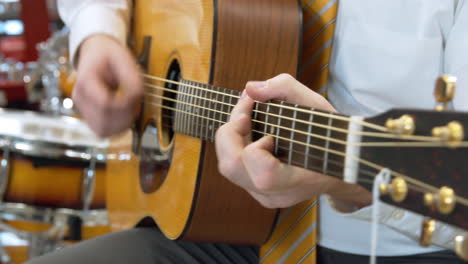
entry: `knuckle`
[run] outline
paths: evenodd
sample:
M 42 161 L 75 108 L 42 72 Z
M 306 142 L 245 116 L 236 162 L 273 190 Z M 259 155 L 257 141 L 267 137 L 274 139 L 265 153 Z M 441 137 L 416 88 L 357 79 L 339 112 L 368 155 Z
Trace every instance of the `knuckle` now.
M 282 82 L 289 82 L 293 80 L 295 80 L 295 78 L 291 75 L 287 73 L 282 73 L 277 76 L 277 79 Z
M 218 163 L 218 168 L 221 174 L 227 178 L 230 179 L 233 177 L 237 170 L 238 171 L 240 169 L 241 165 L 239 161 L 239 159 L 228 159 L 222 158 Z
M 253 177 L 252 181 L 255 188 L 259 191 L 264 193 L 272 191 L 274 186 L 274 178 L 272 174 L 267 172 L 265 172 Z

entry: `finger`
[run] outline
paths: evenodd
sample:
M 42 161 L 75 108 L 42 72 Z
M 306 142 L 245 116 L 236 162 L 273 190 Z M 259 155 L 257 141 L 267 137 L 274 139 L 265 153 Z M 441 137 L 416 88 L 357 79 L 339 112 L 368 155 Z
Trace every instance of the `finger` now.
M 283 189 L 288 188 L 290 185 L 288 172 L 283 168 L 284 166 L 272 153 L 274 149 L 274 139 L 270 136 L 259 139 L 259 140 L 248 145 L 243 152 L 242 159 L 254 185 L 260 191 L 265 193 L 274 192 Z
M 126 49 L 121 55 L 119 59 L 109 60 L 110 66 L 114 76 L 116 77 L 122 91 L 122 96 L 119 97 L 119 100 L 122 100 L 126 103 L 134 104 L 141 101 L 139 100 L 143 94 L 143 82 L 140 70 L 137 65 L 133 57 Z
M 248 116 L 252 116 L 251 115 L 253 108 L 254 102 L 247 94 L 245 90 L 244 90 L 241 95 L 237 104 L 236 104 L 231 112 L 229 120 L 231 120 L 230 121 L 239 119 L 242 115 Z M 249 129 L 250 131 L 250 126 Z
M 245 137 L 250 133 L 250 129 L 245 129 L 250 126 L 250 120 L 247 115 L 243 114 L 239 114 L 234 121 L 232 120 L 222 126 L 217 130 L 215 139 L 216 145 L 216 151 L 218 156 L 218 160 L 221 161 L 225 159 L 237 159 L 237 156 L 239 156 L 246 144 Z
M 241 155 L 244 148 L 250 141 L 251 135 L 251 118 L 250 118 L 254 102 L 243 92 L 238 102 L 232 111 L 228 122 L 219 128 L 216 134 L 216 139 L 215 143 L 219 169 L 222 175 L 223 175 L 235 184 L 247 189 L 252 188 L 253 185 L 248 177 L 241 159 Z
M 288 74 L 281 74 L 264 82 L 251 82 L 247 83 L 246 88 L 248 94 L 252 99 L 264 102 L 274 99 L 296 104 L 308 106 L 328 111 L 336 112 L 332 105 L 321 95 L 311 90 L 307 87 Z
M 92 81 L 88 80 L 84 83 L 81 83 L 76 86 L 73 92 L 72 99 L 73 99 L 78 110 L 83 117 L 86 122 L 93 131 L 99 136 L 103 137 L 107 136 L 109 131 L 108 127 L 110 122 L 104 122 L 104 115 L 108 112 L 107 108 L 111 106 L 109 105 L 110 97 L 109 99 L 110 94 L 106 91 L 107 87 L 98 81 Z M 95 94 L 89 92 L 89 90 L 95 91 Z

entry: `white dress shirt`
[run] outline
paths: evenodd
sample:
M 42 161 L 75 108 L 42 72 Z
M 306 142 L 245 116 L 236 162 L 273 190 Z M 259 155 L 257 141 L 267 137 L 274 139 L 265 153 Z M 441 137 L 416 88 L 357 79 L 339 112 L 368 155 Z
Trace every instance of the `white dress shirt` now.
M 457 109 L 468 109 L 468 88 L 468 7 L 464 0 L 339 0 L 339 9 L 332 56 L 330 63 L 329 99 L 338 111 L 345 114 L 370 116 L 395 107 L 430 108 L 434 107 L 433 90 L 435 80 L 440 73 L 452 73 L 458 76 L 459 84 L 454 104 Z M 71 29 L 70 48 L 73 59 L 81 42 L 91 34 L 107 34 L 125 44 L 129 18 L 129 0 L 58 0 L 60 15 Z M 342 214 L 331 208 L 326 197 L 321 198 L 319 242 L 322 246 L 349 253 L 368 255 L 370 251 L 370 206 L 349 214 Z M 382 256 L 397 255 L 405 255 L 442 250 L 435 245 L 424 249 L 417 244 L 422 216 L 421 216 L 383 204 L 379 218 L 379 239 L 377 254 Z M 455 229 L 448 226 L 438 225 L 434 240 L 437 245 L 447 248 L 452 248 Z
M 330 67 L 330 75 L 328 87 L 330 101 L 338 111 L 345 114 L 370 116 L 396 107 L 405 108 L 423 108 L 432 109 L 436 103 L 433 94 L 435 80 L 441 73 L 451 73 L 458 77 L 457 93 L 453 104 L 457 110 L 468 110 L 468 44 L 468 7 L 465 0 L 340 0 Z M 371 207 L 367 207 L 350 214 L 341 214 L 330 208 L 327 199 L 322 197 L 320 209 L 320 244 L 330 248 L 356 254 L 370 254 L 370 223 Z M 423 217 L 410 212 L 383 205 L 379 217 L 380 225 L 379 241 L 377 251 L 377 255 L 407 255 L 442 250 L 435 246 L 427 248 L 420 247 L 415 242 L 419 237 Z M 438 224 L 434 237 L 434 243 L 445 248 L 453 248 L 453 240 L 458 231 L 446 225 Z

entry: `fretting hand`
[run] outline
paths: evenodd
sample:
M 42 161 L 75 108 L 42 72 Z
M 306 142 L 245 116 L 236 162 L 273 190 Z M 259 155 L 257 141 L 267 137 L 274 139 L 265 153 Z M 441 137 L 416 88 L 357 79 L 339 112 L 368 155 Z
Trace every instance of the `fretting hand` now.
M 312 91 L 289 75 L 281 74 L 267 81 L 261 82 L 249 82 L 238 103 L 232 111 L 229 122 L 225 124 L 216 132 L 216 147 L 220 172 L 228 179 L 244 189 L 265 207 L 272 208 L 281 208 L 288 207 L 321 194 L 328 194 L 333 199 L 336 206 L 343 211 L 348 211 L 348 208 L 362 207 L 371 203 L 370 193 L 362 187 L 345 183 L 335 178 L 293 166 L 286 165 L 272 155 L 275 140 L 270 136 L 264 137 L 255 142 L 251 142 L 251 117 L 254 100 L 264 102 L 269 100 L 276 99 L 296 104 L 304 105 L 332 112 L 336 112 L 332 105 L 322 96 Z

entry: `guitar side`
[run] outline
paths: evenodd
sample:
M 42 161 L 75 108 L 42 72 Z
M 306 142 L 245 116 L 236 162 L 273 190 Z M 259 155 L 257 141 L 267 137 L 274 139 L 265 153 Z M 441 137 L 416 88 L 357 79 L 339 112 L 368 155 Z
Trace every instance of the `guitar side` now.
M 135 132 L 128 132 L 112 140 L 109 153 L 107 185 L 107 204 L 112 230 L 127 229 L 139 224 L 145 218 L 153 219 L 165 235 L 173 240 L 179 238 L 195 241 L 222 242 L 259 245 L 265 242 L 273 227 L 277 211 L 263 208 L 244 191 L 230 183 L 218 173 L 214 144 L 176 133 L 172 136 L 164 132 L 164 111 L 155 105 L 162 104 L 159 99 L 145 100 L 141 118 L 142 129 L 135 134 L 141 136 L 148 125 L 153 124 L 160 133 L 156 135 L 163 149 L 172 149 L 170 167 L 154 173 L 141 182 L 141 157 L 131 151 Z M 171 0 L 135 0 L 133 35 L 136 44 L 135 55 L 143 50 L 143 40 L 146 35 L 152 37 L 148 67 L 148 75 L 166 77 L 177 61 L 177 66 L 184 78 L 236 90 L 242 90 L 248 80 L 263 80 L 284 72 L 295 75 L 298 63 L 300 36 L 300 8 L 297 0 L 185 0 L 176 4 Z M 156 86 L 165 86 L 160 82 L 155 82 Z

